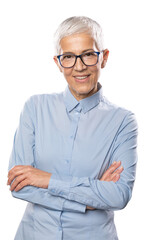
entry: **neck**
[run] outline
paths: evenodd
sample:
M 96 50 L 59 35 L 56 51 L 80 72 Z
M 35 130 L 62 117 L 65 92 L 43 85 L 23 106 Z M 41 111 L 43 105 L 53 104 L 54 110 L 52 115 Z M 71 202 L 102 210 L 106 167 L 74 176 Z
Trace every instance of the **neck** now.
M 79 101 L 85 98 L 89 97 L 95 93 L 99 90 L 100 86 L 98 84 L 94 87 L 96 88 L 93 88 L 90 92 L 86 93 L 80 93 L 70 88 L 70 85 L 69 88 L 73 96 Z

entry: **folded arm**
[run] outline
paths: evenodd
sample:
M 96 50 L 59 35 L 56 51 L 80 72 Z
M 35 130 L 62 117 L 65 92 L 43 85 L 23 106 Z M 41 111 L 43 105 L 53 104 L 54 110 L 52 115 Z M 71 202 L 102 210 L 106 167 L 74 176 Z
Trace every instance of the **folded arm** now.
M 133 114 L 129 113 L 125 118 L 120 127 L 114 142 L 114 146 L 111 157 L 111 164 L 115 161 L 121 161 L 122 165 L 124 169 L 118 181 L 106 181 L 102 175 L 102 179 L 92 179 L 88 177 L 79 178 L 75 176 L 71 177 L 73 178 L 67 182 L 61 181 L 57 179 L 52 175 L 50 180 L 49 187 L 50 193 L 56 196 L 61 196 L 69 200 L 72 200 L 82 204 L 84 204 L 94 208 L 108 210 L 118 210 L 124 208 L 127 204 L 131 197 L 135 178 L 137 155 L 136 149 L 137 145 L 137 125 Z
M 52 173 L 50 173 L 40 170 L 29 165 L 19 165 L 15 166 L 9 171 L 8 176 L 8 180 L 7 185 L 11 185 L 10 190 L 13 191 L 17 192 L 27 186 L 33 186 L 39 188 L 47 189 L 49 184 L 49 183 Z M 114 162 L 104 174 L 101 179 L 101 180 L 106 181 L 111 181 L 115 182 L 119 180 L 121 172 L 123 171 L 123 167 L 120 167 L 121 162 Z M 86 205 L 86 209 L 88 209 L 93 210 L 94 208 L 87 206 Z M 77 204 L 76 201 L 75 204 Z
M 75 176 L 69 178 L 62 182 L 55 173 L 47 173 L 36 168 L 34 160 L 34 154 L 35 138 L 34 127 L 30 102 L 27 102 L 24 107 L 23 111 L 20 118 L 20 123 L 15 135 L 12 153 L 10 159 L 8 179 L 8 184 L 11 184 L 12 196 L 31 202 L 39 204 L 57 210 L 61 210 L 79 212 L 85 212 L 85 209 L 95 209 L 93 208 L 108 210 L 112 209 L 113 210 L 124 208 L 130 199 L 135 178 L 135 174 L 137 158 L 136 150 L 137 132 L 137 126 L 133 114 L 129 114 L 124 120 L 119 130 L 115 139 L 114 148 L 111 157 L 111 166 L 103 175 L 100 179 L 92 179 L 88 177 L 79 178 Z M 123 168 L 116 169 L 122 164 Z
M 86 205 L 78 203 L 74 201 L 65 199 L 65 198 L 59 196 L 55 196 L 51 195 L 47 188 L 42 183 L 45 178 L 45 182 L 49 181 L 49 173 L 44 172 L 37 169 L 35 163 L 34 158 L 35 136 L 32 105 L 31 103 L 31 99 L 25 103 L 23 110 L 21 113 L 19 125 L 15 133 L 13 147 L 12 152 L 10 156 L 9 167 L 8 180 L 8 184 L 11 184 L 12 196 L 26 201 L 42 205 L 42 206 L 50 208 L 56 210 L 60 210 L 78 212 L 85 212 L 86 208 Z M 57 173 L 52 172 L 53 175 L 58 179 Z M 36 176 L 39 176 L 38 183 L 37 185 Z M 22 175 L 22 169 L 25 169 L 25 173 Z M 28 182 L 29 175 L 31 178 L 31 182 Z M 33 178 L 31 176 L 34 171 Z

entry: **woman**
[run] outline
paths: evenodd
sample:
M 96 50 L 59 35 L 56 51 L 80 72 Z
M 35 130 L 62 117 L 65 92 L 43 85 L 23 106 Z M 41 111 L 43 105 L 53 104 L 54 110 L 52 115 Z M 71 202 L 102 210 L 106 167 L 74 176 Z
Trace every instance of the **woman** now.
M 85 17 L 72 17 L 64 21 L 59 27 L 55 35 L 55 41 L 56 53 L 54 57 L 55 62 L 65 78 L 68 84 L 64 92 L 60 93 L 34 95 L 27 100 L 22 111 L 18 128 L 15 134 L 13 148 L 10 158 L 8 180 L 13 197 L 19 198 L 29 202 L 16 234 L 15 240 L 63 240 L 82 240 L 91 238 L 92 240 L 103 239 L 114 240 L 118 239 L 114 222 L 114 210 L 124 209 L 131 197 L 135 176 L 137 157 L 136 149 L 137 141 L 137 124 L 133 113 L 110 103 L 103 95 L 102 86 L 99 82 L 100 73 L 107 63 L 109 51 L 103 47 L 102 31 L 100 25 L 92 19 Z

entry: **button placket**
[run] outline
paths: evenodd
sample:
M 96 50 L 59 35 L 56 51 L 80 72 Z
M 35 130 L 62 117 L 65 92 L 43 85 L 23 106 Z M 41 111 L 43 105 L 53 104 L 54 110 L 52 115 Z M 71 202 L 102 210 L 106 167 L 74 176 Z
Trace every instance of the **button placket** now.
M 72 114 L 72 118 L 73 120 L 71 124 L 71 128 L 70 133 L 68 139 L 68 146 L 66 156 L 65 162 L 67 166 L 70 166 L 71 163 L 73 150 L 75 138 L 76 138 L 76 133 L 77 133 L 79 118 L 80 120 L 81 110 L 82 110 L 80 106 L 78 105 L 77 109 L 76 107 L 74 111 L 75 112 L 70 113 Z M 69 168 L 68 169 L 69 171 Z

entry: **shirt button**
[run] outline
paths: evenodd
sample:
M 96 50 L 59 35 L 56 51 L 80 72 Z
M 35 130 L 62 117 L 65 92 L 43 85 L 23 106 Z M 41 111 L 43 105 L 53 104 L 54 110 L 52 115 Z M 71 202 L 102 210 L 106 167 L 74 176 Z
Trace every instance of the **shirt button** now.
M 68 158 L 67 160 L 65 160 L 66 163 L 70 163 L 69 162 Z

